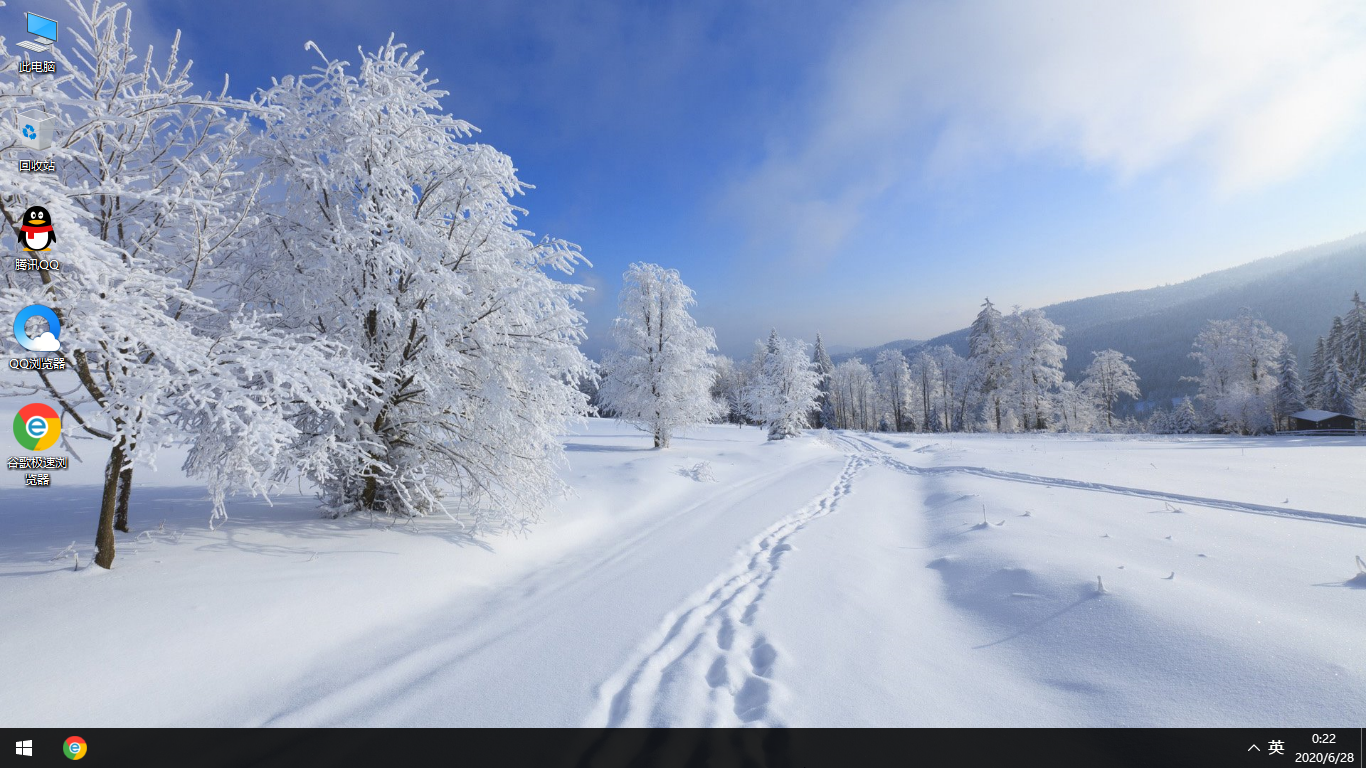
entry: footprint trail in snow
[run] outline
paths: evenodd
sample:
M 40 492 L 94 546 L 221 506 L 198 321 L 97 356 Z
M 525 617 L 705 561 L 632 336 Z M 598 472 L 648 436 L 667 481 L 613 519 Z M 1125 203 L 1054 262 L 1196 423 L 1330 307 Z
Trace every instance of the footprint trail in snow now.
M 779 650 L 753 625 L 759 606 L 786 553 L 792 549 L 789 539 L 812 521 L 834 512 L 841 499 L 850 494 L 855 475 L 874 462 L 861 453 L 851 456 L 831 488 L 806 506 L 778 521 L 742 549 L 734 564 L 676 611 L 670 613 L 644 651 L 599 687 L 597 704 L 587 723 L 592 726 L 720 726 L 749 724 L 781 725 L 769 709 L 778 685 Z

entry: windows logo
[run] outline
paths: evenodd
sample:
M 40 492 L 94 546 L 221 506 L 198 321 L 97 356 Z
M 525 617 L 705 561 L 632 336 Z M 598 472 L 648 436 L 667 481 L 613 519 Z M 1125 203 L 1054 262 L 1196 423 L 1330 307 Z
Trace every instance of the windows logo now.
M 33 756 L 32 740 L 26 740 L 22 741 L 16 741 L 16 755 L 25 756 Z

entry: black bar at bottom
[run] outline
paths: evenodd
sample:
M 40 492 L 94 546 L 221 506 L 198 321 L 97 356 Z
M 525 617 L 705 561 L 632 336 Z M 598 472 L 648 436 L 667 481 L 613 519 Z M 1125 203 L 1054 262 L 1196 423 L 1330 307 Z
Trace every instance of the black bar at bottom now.
M 1153 729 L 781 729 L 770 730 L 686 729 L 417 729 L 391 728 L 281 729 L 29 729 L 4 727 L 18 745 L 31 740 L 32 756 L 20 753 L 10 759 L 5 743 L 0 766 L 65 765 L 64 742 L 75 735 L 87 743 L 83 766 L 192 766 L 196 768 L 256 768 L 371 765 L 450 765 L 465 768 L 619 768 L 731 766 L 747 768 L 830 768 L 922 765 L 981 766 L 1054 765 L 1093 768 L 1234 768 L 1271 768 L 1328 765 L 1363 767 L 1361 728 Z

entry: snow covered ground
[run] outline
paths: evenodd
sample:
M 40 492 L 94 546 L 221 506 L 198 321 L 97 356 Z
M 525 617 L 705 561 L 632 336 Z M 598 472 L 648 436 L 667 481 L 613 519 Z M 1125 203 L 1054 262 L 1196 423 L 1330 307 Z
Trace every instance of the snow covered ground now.
M 8 659 L 0 721 L 16 726 L 227 725 L 987 725 L 1012 726 L 1359 725 L 1366 720 L 1366 576 L 1356 578 L 1355 555 L 1366 557 L 1366 514 L 1361 495 L 1366 439 L 1158 438 L 821 434 L 770 444 L 758 428 L 713 427 L 680 437 L 669 451 L 649 451 L 649 437 L 610 421 L 594 420 L 566 438 L 574 496 L 527 535 L 471 538 L 446 518 L 390 526 L 366 519 L 320 520 L 308 495 L 233 502 L 230 522 L 210 531 L 204 492 L 169 469 L 139 472 L 131 522 L 112 572 L 89 567 L 100 469 L 91 462 L 61 474 L 51 489 L 22 488 L 22 473 L 6 473 L 0 495 L 0 643 Z M 73 540 L 84 567 L 54 558 Z

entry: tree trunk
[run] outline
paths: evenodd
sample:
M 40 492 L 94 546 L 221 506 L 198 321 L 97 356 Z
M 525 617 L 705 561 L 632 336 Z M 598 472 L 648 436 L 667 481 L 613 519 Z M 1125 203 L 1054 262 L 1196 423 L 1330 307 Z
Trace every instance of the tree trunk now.
M 658 430 L 654 434 L 654 448 L 658 449 L 667 448 L 669 443 L 668 435 Z
M 129 502 L 133 477 L 133 468 L 130 460 L 119 475 L 114 525 L 115 529 L 124 532 L 129 532 L 128 521 Z
M 125 457 L 124 443 L 120 440 L 112 448 L 106 469 L 99 520 L 97 530 L 95 564 L 107 569 L 111 567 L 115 556 L 114 519 L 116 510 L 119 481 Z

